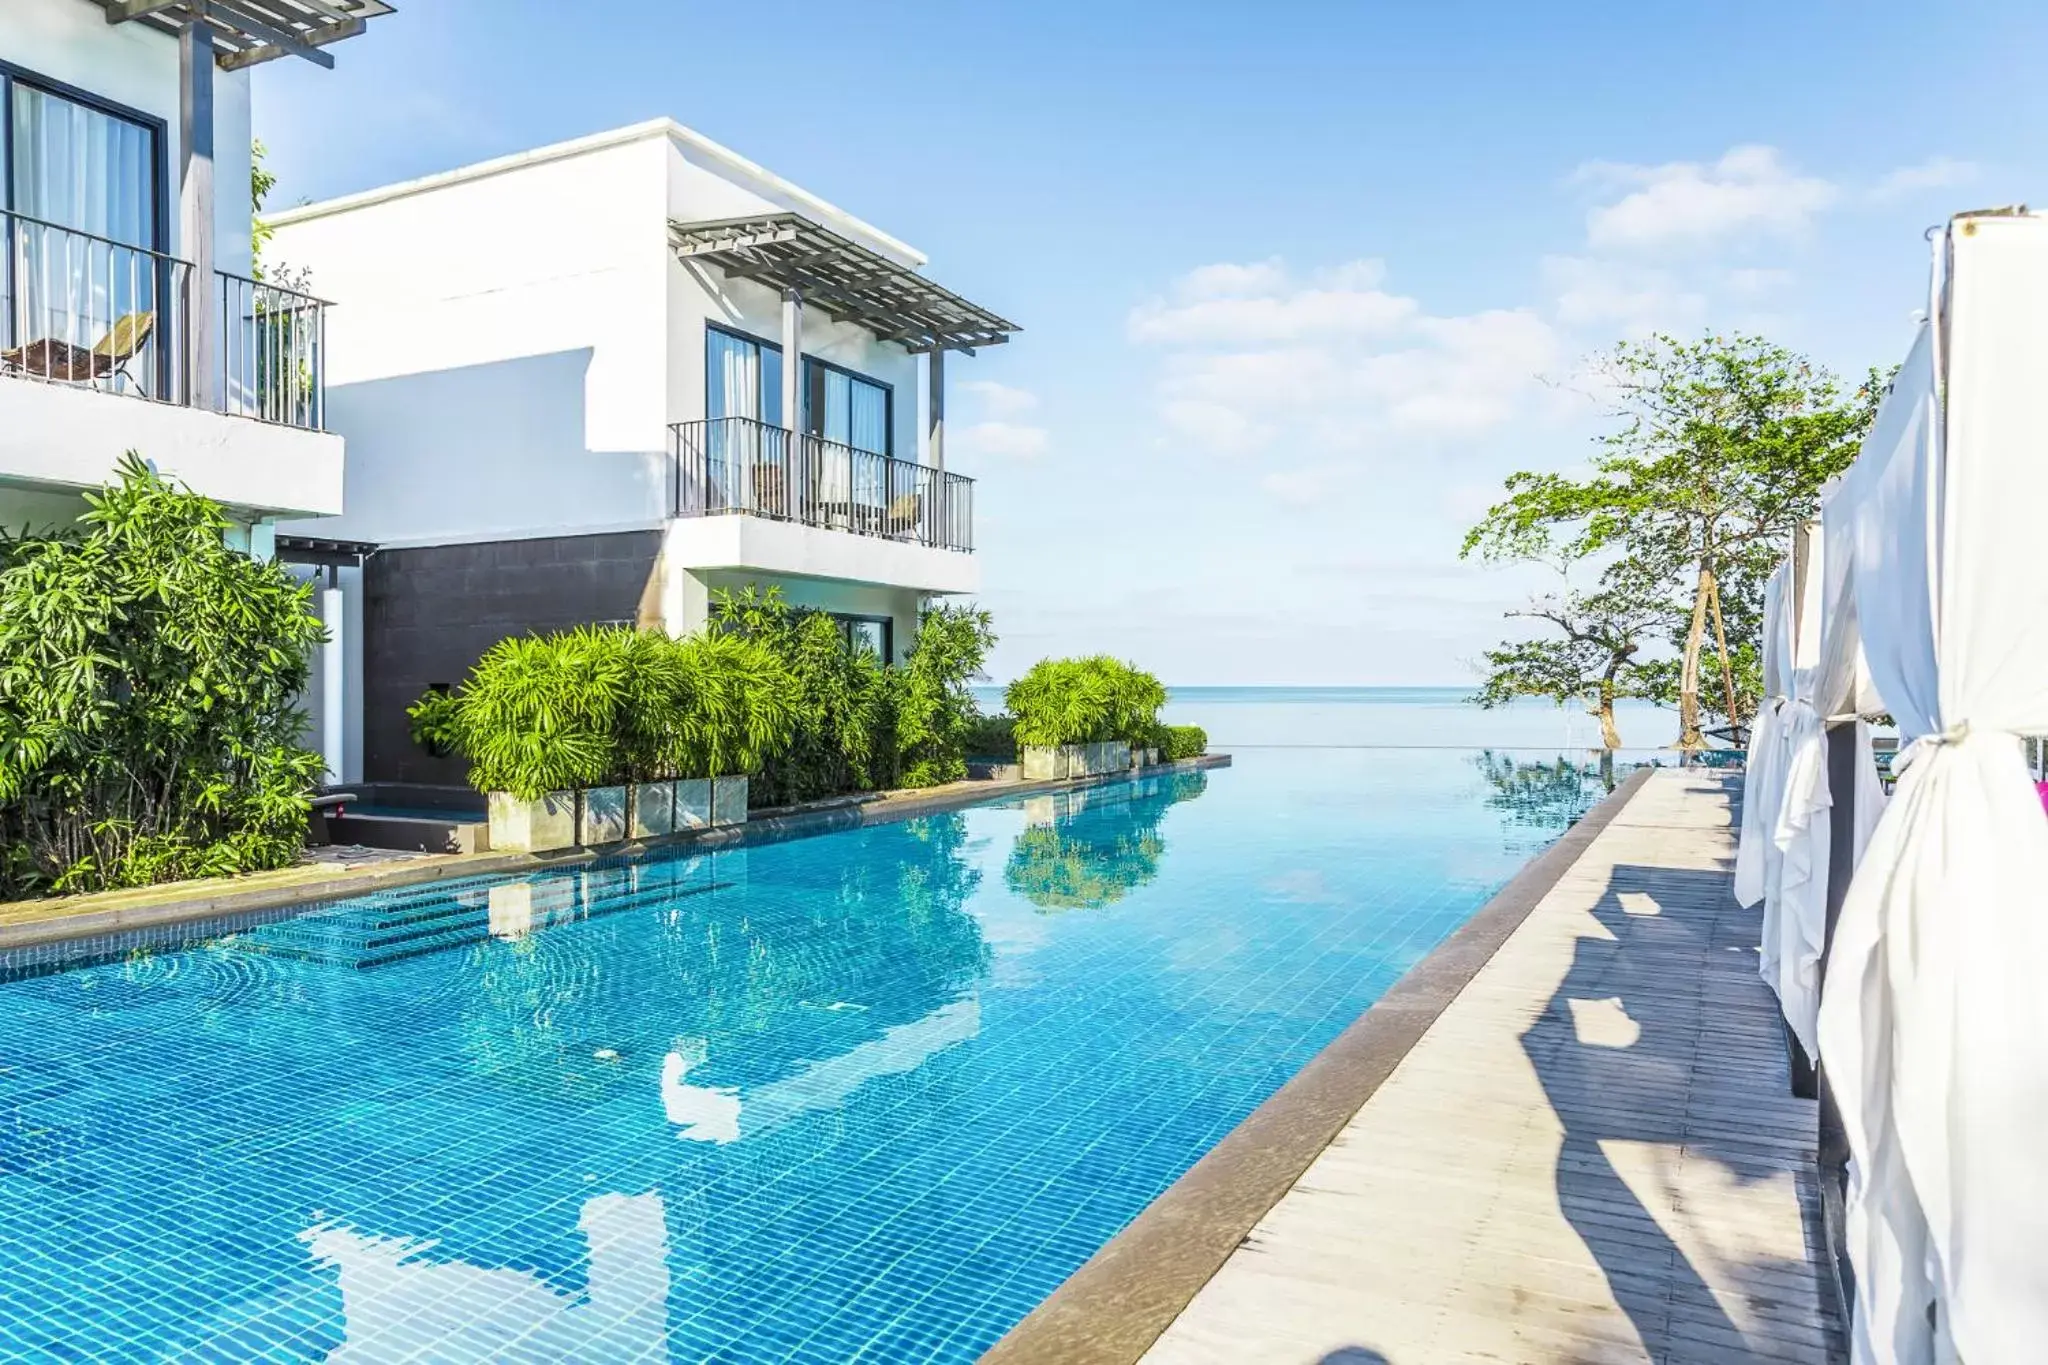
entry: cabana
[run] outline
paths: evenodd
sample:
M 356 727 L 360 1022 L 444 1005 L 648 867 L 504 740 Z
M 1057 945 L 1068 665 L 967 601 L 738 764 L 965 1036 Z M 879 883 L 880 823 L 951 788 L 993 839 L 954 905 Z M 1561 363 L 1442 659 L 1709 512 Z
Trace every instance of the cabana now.
M 1855 1270 L 1853 1350 L 1858 1363 L 2035 1359 L 2048 1339 L 2048 1180 L 2041 1173 L 2048 1100 L 2048 829 L 2024 755 L 2023 737 L 2048 733 L 2048 575 L 2037 567 L 2037 520 L 2048 494 L 2048 218 L 2004 211 L 1960 215 L 1940 234 L 1928 315 L 1856 463 L 1824 503 L 1817 565 L 1805 571 L 1821 626 L 1808 680 L 1792 675 L 1784 720 L 1792 750 L 1771 842 L 1781 846 L 1777 984 L 1790 1021 L 1804 999 L 1788 989 L 1786 927 L 1809 932 L 1818 889 L 1840 888 L 1815 1033 L 1825 1077 L 1839 1108 L 1850 1157 L 1845 1239 Z M 1897 791 L 1871 827 L 1868 736 L 1858 718 L 1882 709 L 1900 728 Z M 1829 749 L 1860 755 L 1845 783 L 1830 781 Z M 1826 858 L 1863 845 L 1850 877 Z

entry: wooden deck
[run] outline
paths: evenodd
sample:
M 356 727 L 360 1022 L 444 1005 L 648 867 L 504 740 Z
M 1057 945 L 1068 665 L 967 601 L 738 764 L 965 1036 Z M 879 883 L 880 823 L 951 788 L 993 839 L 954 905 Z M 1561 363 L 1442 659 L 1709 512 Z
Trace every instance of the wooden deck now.
M 1435 1365 L 1456 1360 L 1568 1365 L 1607 1362 L 1831 1361 L 1840 1348 L 1815 1241 L 1814 1104 L 1791 1097 L 1774 1001 L 1756 974 L 1757 912 L 1738 909 L 1731 896 L 1733 782 L 1710 774 L 1666 770 L 1643 785 L 1144 1357 L 1152 1365 L 1266 1361 L 1353 1365 Z

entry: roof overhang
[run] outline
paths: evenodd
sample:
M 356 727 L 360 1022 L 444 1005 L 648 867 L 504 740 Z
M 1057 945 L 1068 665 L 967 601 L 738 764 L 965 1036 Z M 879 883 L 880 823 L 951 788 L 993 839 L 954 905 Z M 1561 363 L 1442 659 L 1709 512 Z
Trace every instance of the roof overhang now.
M 325 47 L 363 32 L 368 20 L 394 12 L 386 0 L 97 0 L 110 24 L 136 22 L 171 34 L 196 21 L 210 28 L 217 50 L 216 64 L 229 71 L 286 56 L 298 56 L 330 69 L 334 60 Z
M 915 270 L 794 212 L 783 212 L 744 218 L 671 223 L 671 243 L 679 259 L 713 265 L 730 276 L 751 280 L 783 293 L 793 292 L 807 305 L 916 353 L 954 349 L 967 351 L 1004 342 L 1022 328 L 927 279 Z

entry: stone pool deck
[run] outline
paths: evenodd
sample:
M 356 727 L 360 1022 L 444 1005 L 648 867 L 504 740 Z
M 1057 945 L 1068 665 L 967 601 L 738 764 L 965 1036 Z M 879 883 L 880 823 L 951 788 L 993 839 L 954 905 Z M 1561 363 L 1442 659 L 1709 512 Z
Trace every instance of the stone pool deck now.
M 1738 779 L 1692 769 L 1639 773 L 1338 1039 L 991 1352 L 990 1361 L 1382 1365 L 1833 1361 L 1842 1347 L 1819 1250 L 1813 1103 L 1792 1097 L 1775 1003 L 1755 972 L 1759 914 L 1737 908 L 1730 891 Z
M 1230 765 L 1229 754 L 1212 754 L 1121 773 L 1060 780 L 963 781 L 931 788 L 870 793 L 755 813 L 748 824 L 657 839 L 539 854 L 508 852 L 385 855 L 361 862 L 335 857 L 268 872 L 73 896 L 0 903 L 0 952 L 167 926 L 228 919 L 238 915 L 465 877 L 527 873 L 674 846 L 693 845 L 711 849 L 778 840 L 915 818 L 997 800 Z

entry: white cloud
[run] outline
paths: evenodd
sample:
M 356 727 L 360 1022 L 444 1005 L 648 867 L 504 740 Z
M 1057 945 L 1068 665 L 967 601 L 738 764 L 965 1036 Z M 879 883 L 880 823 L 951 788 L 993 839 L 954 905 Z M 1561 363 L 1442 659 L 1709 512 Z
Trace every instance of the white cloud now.
M 969 420 L 947 427 L 948 455 L 1029 461 L 1045 454 L 1051 442 L 1046 428 L 1019 419 L 1039 408 L 1039 395 L 1029 390 L 993 381 L 976 379 L 959 382 L 955 387 Z
M 1026 460 L 1037 458 L 1045 454 L 1049 446 L 1049 434 L 1044 428 L 999 420 L 988 420 L 959 427 L 949 434 L 949 454 L 958 453 L 973 457 Z
M 1034 410 L 1040 405 L 1038 395 L 1028 390 L 988 380 L 966 380 L 958 383 L 955 388 L 977 406 L 978 410 L 993 418 L 1012 418 Z
M 1541 405 L 1539 377 L 1566 354 L 1551 324 L 1532 310 L 1491 310 L 1463 316 L 1429 316 L 1415 300 L 1386 292 L 1383 264 L 1366 259 L 1299 278 L 1280 262 L 1204 266 L 1178 279 L 1163 296 L 1133 311 L 1130 332 L 1135 341 L 1168 349 L 1158 386 L 1160 421 L 1179 440 L 1220 454 L 1245 455 L 1261 451 L 1310 452 L 1324 457 L 1315 467 L 1267 474 L 1260 485 L 1266 493 L 1291 503 L 1307 503 L 1330 491 L 1346 466 L 1381 449 L 1411 449 L 1417 439 L 1459 439 L 1503 424 Z
M 1641 336 L 1654 331 L 1681 331 L 1696 328 L 1707 312 L 1707 299 L 1697 290 L 1685 287 L 1673 273 L 1631 261 L 1579 256 L 1547 256 L 1541 262 L 1541 275 L 1552 294 L 1557 322 L 1568 327 L 1617 328 L 1629 336 Z
M 1943 156 L 1935 156 L 1915 165 L 1897 168 L 1881 178 L 1869 191 L 1870 199 L 1882 203 L 1903 199 L 1932 190 L 1960 186 L 1976 179 L 1980 169 L 1972 162 Z
M 1200 267 L 1177 280 L 1169 298 L 1152 300 L 1133 309 L 1128 321 L 1129 336 L 1140 343 L 1172 345 L 1289 342 L 1313 338 L 1380 335 L 1398 326 L 1417 312 L 1415 300 L 1386 293 L 1378 287 L 1385 273 L 1381 261 L 1363 260 L 1343 264 L 1304 284 L 1297 283 L 1277 260 L 1250 264 L 1221 263 Z
M 1774 147 L 1750 145 L 1732 148 L 1716 162 L 1671 162 L 1653 166 L 1600 162 L 1584 163 L 1572 177 L 1572 182 L 1628 192 L 1616 201 L 1595 206 L 1587 216 L 1587 241 L 1594 249 L 1648 250 L 1709 245 L 1736 237 L 1802 237 L 1816 216 L 1838 202 L 1841 190 L 1831 181 L 1795 172 Z

